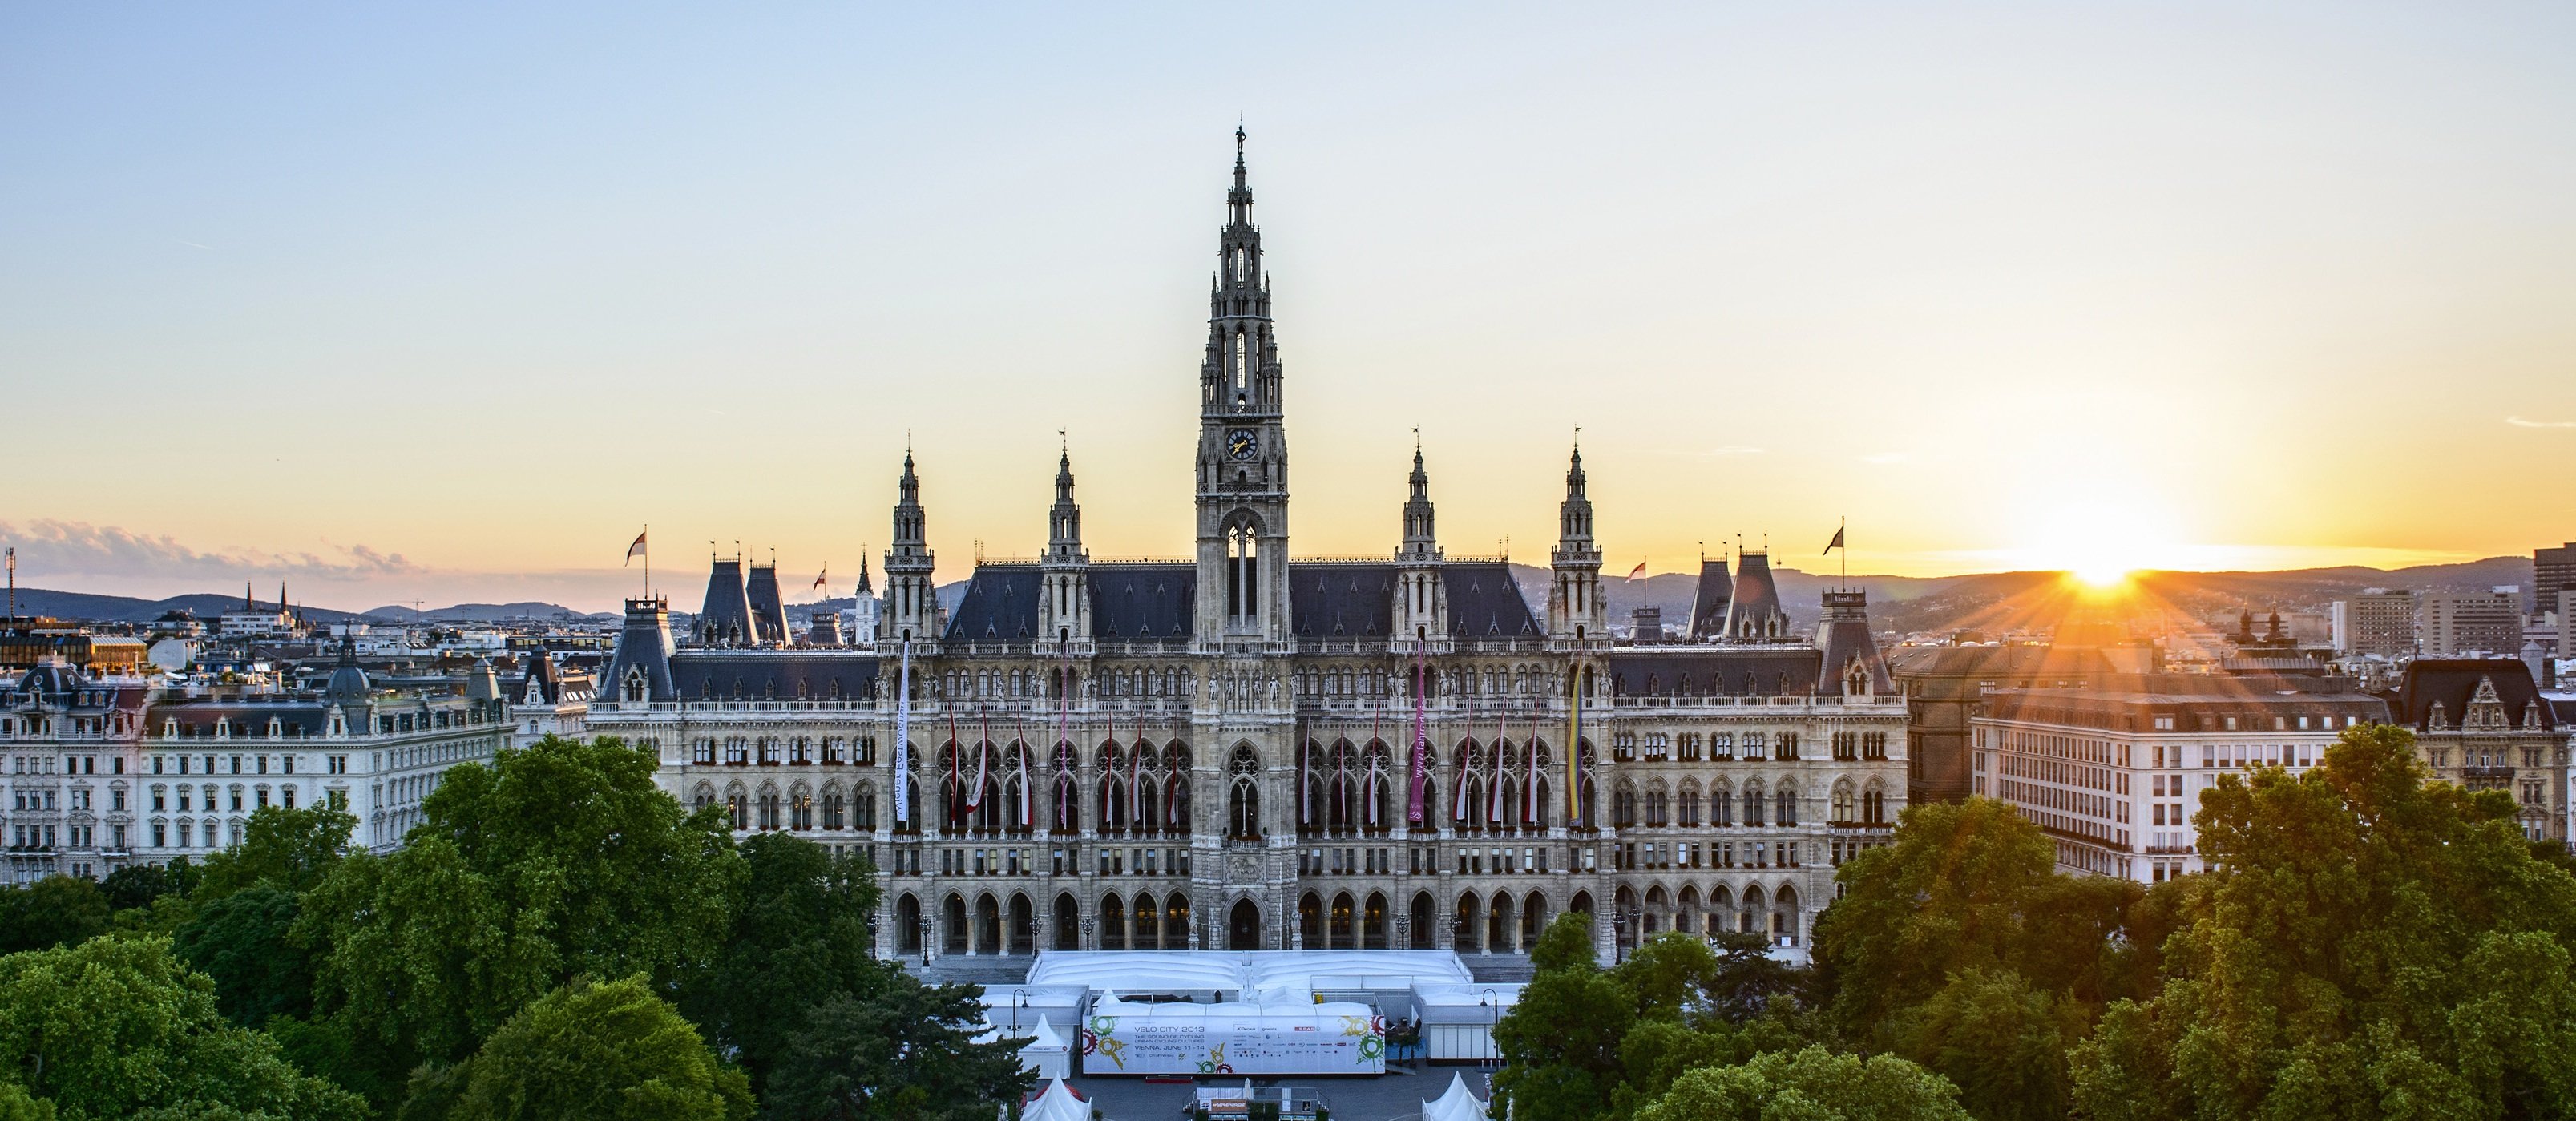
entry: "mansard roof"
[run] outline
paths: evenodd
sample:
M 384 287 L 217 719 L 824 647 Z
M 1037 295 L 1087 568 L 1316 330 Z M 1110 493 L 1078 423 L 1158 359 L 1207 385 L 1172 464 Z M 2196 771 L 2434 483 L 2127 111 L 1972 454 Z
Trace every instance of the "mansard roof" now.
M 1389 639 L 1396 567 L 1392 562 L 1290 562 L 1292 629 L 1298 637 L 1322 639 Z M 1460 638 L 1538 638 L 1544 633 L 1502 561 L 1460 561 L 1440 566 L 1447 598 L 1451 635 Z
M 873 698 L 881 666 L 872 650 L 769 651 L 724 651 L 699 649 L 681 651 L 670 658 L 670 673 L 681 700 L 861 701 Z
M 1124 641 L 1184 641 L 1193 633 L 1196 566 L 1192 562 L 1096 563 L 1086 570 L 1094 638 Z M 944 642 L 1031 642 L 1047 637 L 1040 634 L 1039 607 L 1044 571 L 1036 564 L 1010 563 L 978 565 L 950 619 Z
M 1719 696 L 1814 695 L 1825 653 L 1810 646 L 1785 644 L 1760 646 L 1658 647 L 1614 649 L 1609 658 L 1609 672 L 1614 696 Z
M 1191 561 L 1093 564 L 1086 571 L 1094 638 L 1124 641 L 1184 641 L 1194 632 L 1196 567 Z M 1386 639 L 1391 637 L 1391 613 L 1396 567 L 1392 562 L 1291 562 L 1289 576 L 1294 634 L 1312 639 Z M 1040 640 L 1039 604 L 1043 571 L 1032 563 L 979 565 L 951 616 L 944 642 L 1027 642 Z M 1545 633 L 1502 562 L 1473 561 L 1443 564 L 1452 635 L 1461 638 L 1537 638 Z
M 255 729 L 263 733 L 273 718 L 288 735 L 319 737 L 328 734 L 329 706 L 320 700 L 255 700 L 251 701 L 190 699 L 152 705 L 145 717 L 145 726 L 156 734 L 165 725 L 177 727 L 179 735 L 189 737 L 213 737 L 218 722 L 224 722 L 244 733 Z M 366 718 L 362 711 L 357 718 L 361 724 Z
M 2409 664 L 2393 701 L 2399 723 L 2422 730 L 2427 727 L 2434 704 L 2441 705 L 2446 723 L 2457 728 L 2482 682 L 2491 681 L 2509 724 L 2520 729 L 2527 711 L 2536 704 L 2542 730 L 2559 727 L 2552 706 L 2543 699 L 2525 663 L 2511 658 L 2493 659 L 2419 659 Z
M 1152 562 L 1144 563 L 1093 564 L 1087 572 L 1093 634 L 1096 638 L 1129 641 L 1161 640 L 1184 641 L 1194 630 L 1196 565 L 1190 562 Z

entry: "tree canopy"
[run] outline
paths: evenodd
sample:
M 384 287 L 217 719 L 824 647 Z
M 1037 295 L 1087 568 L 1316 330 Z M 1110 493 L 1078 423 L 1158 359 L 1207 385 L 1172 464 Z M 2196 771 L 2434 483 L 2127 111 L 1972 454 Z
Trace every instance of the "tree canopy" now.
M 295 1069 L 266 1035 L 231 1024 L 220 1014 L 210 981 L 179 963 L 162 938 L 121 936 L 92 939 L 79 945 L 0 956 L 0 1078 L 15 1082 L 33 1099 L 47 1099 L 65 1121 L 143 1116 L 160 1109 L 167 1116 L 220 1116 L 225 1109 L 285 1121 L 352 1121 L 365 1115 L 364 1103 L 353 1094 Z
M 2331 1118 L 2562 1116 L 2576 1109 L 2576 990 L 2568 950 L 2576 944 L 2576 878 L 2530 855 L 2508 794 L 2427 783 L 2405 729 L 2377 725 L 2345 732 L 2318 767 L 2296 777 L 2277 768 L 2224 778 L 2203 796 L 2195 824 L 2211 871 L 2188 880 L 2160 992 L 2112 1006 L 2093 1035 L 2073 1049 L 2074 1101 L 2088 1115 L 2110 1121 L 2219 1116 Z
M 450 1068 L 425 1067 L 412 1079 L 413 1093 L 399 1121 L 555 1121 L 564 1117 L 609 1121 L 744 1121 L 754 1106 L 745 1075 L 719 1062 L 692 1024 L 636 977 L 600 985 L 581 978 L 525 1006 L 495 1031 L 474 1056 Z
M 574 742 L 550 736 L 525 750 L 504 752 L 489 766 L 470 763 L 449 768 L 402 848 L 387 856 L 352 856 L 338 862 L 305 899 L 297 936 L 329 950 L 316 969 L 315 1007 L 352 1038 L 351 1052 L 373 1067 L 376 1087 L 395 1085 L 416 1063 L 460 1060 L 528 1002 L 576 976 L 643 976 L 664 992 L 708 966 L 727 936 L 743 871 L 724 821 L 712 812 L 692 816 L 653 784 L 654 756 L 610 737 Z

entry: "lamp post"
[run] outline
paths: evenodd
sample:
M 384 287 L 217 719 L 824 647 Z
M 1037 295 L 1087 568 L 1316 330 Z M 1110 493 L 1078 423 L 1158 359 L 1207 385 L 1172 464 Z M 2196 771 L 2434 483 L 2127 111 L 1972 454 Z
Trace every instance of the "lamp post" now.
M 1409 914 L 1401 914 L 1396 917 L 1396 926 L 1400 948 L 1408 949 L 1412 948 L 1410 942 L 1411 919 Z
M 1093 938 L 1096 920 L 1096 916 L 1085 915 L 1081 920 L 1082 945 L 1085 950 L 1095 949 Z
M 869 936 L 870 955 L 873 960 L 879 957 L 879 938 L 880 916 L 872 911 L 866 918 L 866 926 Z
M 1498 1063 L 1499 1056 L 1498 1043 L 1494 1035 L 1498 1031 L 1500 1003 L 1495 990 L 1489 988 L 1484 990 L 1479 1003 L 1489 1009 L 1488 1061 Z
M 1016 1036 L 1019 1030 L 1020 1022 L 1020 1011 L 1027 1007 L 1028 1001 L 1024 989 L 1014 989 L 1013 994 L 1014 999 L 1012 1023 L 1012 1032 Z
M 926 913 L 916 917 L 917 929 L 920 937 L 921 963 L 925 969 L 931 962 L 931 925 Z
M 1625 932 L 1629 919 L 1628 910 L 1613 906 L 1614 946 L 1614 965 L 1621 963 L 1624 959 L 1625 939 Z

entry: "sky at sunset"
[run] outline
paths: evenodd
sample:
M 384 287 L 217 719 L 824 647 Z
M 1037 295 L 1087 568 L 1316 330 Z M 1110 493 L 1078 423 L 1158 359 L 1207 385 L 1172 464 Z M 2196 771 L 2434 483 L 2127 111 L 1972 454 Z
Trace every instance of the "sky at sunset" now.
M 1927 575 L 2012 568 L 2388 566 L 2519 553 L 2576 537 L 2576 13 L 2565 4 L 1308 6 L 12 5 L 0 9 L 0 364 L 10 466 L 0 522 L 25 586 L 157 596 L 288 580 L 312 604 L 540 600 L 604 610 L 642 581 L 618 560 L 647 522 L 662 587 L 694 608 L 711 542 L 778 559 L 792 588 L 828 564 L 836 593 L 882 548 L 906 438 L 917 454 L 941 576 L 1041 549 L 1060 429 L 1071 449 L 1094 557 L 1185 555 L 1207 295 L 1238 116 L 1245 124 L 1287 379 L 1297 555 L 1391 553 L 1417 426 L 1449 550 L 1544 562 L 1578 424 L 1609 568 L 1682 569 L 1740 534 L 1804 568 L 1847 515 L 1853 571 Z

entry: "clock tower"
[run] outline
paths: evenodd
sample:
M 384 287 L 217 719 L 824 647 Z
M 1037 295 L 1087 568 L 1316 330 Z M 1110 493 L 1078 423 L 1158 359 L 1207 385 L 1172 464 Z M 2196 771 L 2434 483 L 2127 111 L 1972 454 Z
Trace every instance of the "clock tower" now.
M 1210 337 L 1201 373 L 1202 427 L 1196 459 L 1197 555 L 1195 634 L 1207 648 L 1277 645 L 1290 640 L 1287 540 L 1287 469 L 1281 375 L 1258 227 L 1251 220 L 1252 201 L 1243 154 L 1245 135 L 1239 127 L 1233 183 L 1227 197 L 1229 218 L 1220 235 L 1220 258 L 1211 293 Z

